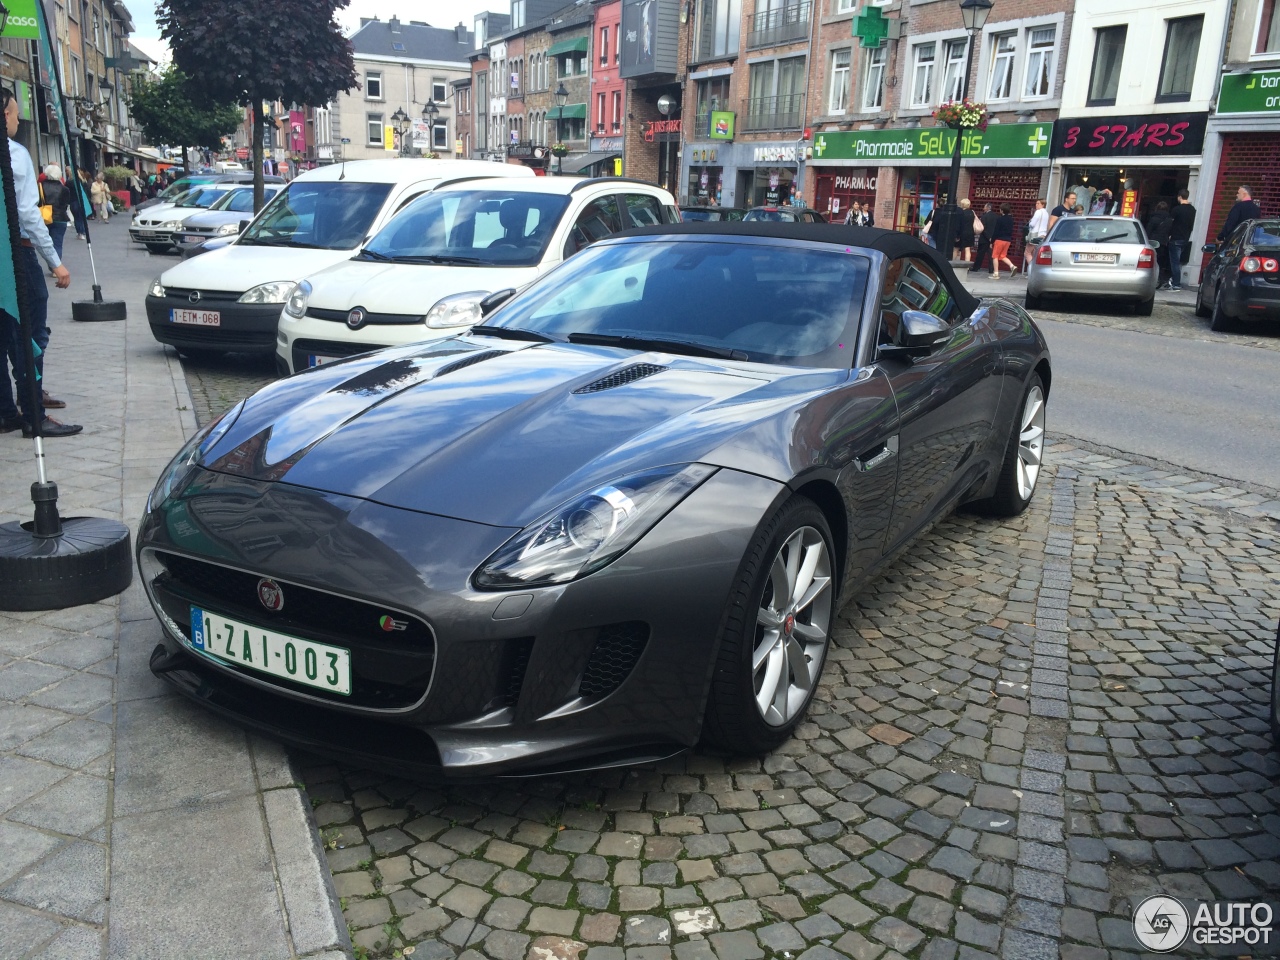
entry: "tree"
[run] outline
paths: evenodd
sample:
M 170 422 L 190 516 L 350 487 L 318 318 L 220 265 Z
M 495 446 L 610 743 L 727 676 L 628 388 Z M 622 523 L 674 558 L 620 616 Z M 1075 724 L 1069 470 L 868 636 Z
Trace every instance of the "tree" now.
M 255 210 L 263 206 L 263 142 L 265 122 L 264 101 L 291 104 L 324 104 L 357 85 L 351 45 L 343 35 L 335 16 L 350 0 L 236 0 L 160 0 L 156 17 L 177 65 L 213 98 L 233 101 L 252 109 Z
M 234 132 L 243 116 L 239 108 L 230 103 L 209 104 L 182 71 L 172 65 L 161 74 L 148 76 L 136 75 L 128 98 L 131 113 L 149 144 L 181 145 L 183 153 L 183 166 L 189 173 L 188 146 L 196 146 L 217 149 L 223 137 Z

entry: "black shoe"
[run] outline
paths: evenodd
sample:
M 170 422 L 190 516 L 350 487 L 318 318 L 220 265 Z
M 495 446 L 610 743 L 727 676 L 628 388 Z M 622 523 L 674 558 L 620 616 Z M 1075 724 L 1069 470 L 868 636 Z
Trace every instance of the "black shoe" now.
M 83 429 L 82 425 L 65 424 L 46 416 L 41 427 L 42 437 L 59 437 L 68 436 L 80 433 Z M 35 436 L 32 428 L 24 423 L 22 427 L 22 434 L 26 439 Z
M 19 417 L 11 417 L 7 418 L 0 418 L 0 433 L 7 433 L 18 429 L 24 427 L 24 421 Z

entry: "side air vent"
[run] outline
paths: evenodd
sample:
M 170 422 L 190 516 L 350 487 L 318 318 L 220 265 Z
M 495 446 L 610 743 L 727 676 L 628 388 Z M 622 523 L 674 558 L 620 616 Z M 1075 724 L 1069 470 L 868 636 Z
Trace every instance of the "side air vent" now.
M 573 395 L 581 395 L 599 392 L 615 388 L 664 371 L 667 367 L 646 363 L 639 363 L 624 368 L 572 391 Z
M 646 623 L 633 621 L 608 625 L 600 628 L 594 648 L 585 668 L 579 687 L 579 696 L 594 699 L 609 695 L 622 684 L 635 666 L 647 642 L 649 629 Z
M 473 353 L 463 358 L 445 365 L 438 370 L 433 379 L 441 377 L 478 363 L 504 355 L 508 351 L 496 350 L 490 350 Z

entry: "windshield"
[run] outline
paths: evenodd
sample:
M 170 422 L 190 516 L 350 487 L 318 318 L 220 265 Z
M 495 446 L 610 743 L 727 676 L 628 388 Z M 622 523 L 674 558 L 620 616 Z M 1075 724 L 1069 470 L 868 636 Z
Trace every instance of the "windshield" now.
M 178 201 L 175 206 L 187 207 L 209 208 L 217 201 L 221 199 L 227 192 L 225 188 L 211 187 L 194 189 Z
M 569 202 L 568 195 L 494 189 L 433 192 L 420 197 L 398 214 L 366 247 L 361 257 L 412 262 L 460 262 L 472 265 L 527 265 L 537 263 Z
M 814 245 L 665 239 L 602 244 L 587 248 L 492 314 L 485 325 L 532 332 L 556 339 L 598 343 L 617 338 L 691 345 L 739 359 L 799 366 L 848 369 L 852 366 L 859 314 L 870 262 L 857 251 L 844 252 Z
M 1050 241 L 1065 243 L 1125 243 L 1144 244 L 1146 240 L 1138 223 L 1133 220 L 1074 217 L 1060 219 L 1055 225 Z
M 229 191 L 208 208 L 212 211 L 221 211 L 237 213 L 253 213 L 253 191 L 251 187 Z M 264 191 L 264 202 L 270 200 L 279 190 L 275 188 L 267 187 Z
M 327 249 L 353 249 L 362 242 L 391 189 L 391 183 L 371 183 L 351 181 L 302 181 L 293 183 L 276 195 L 238 242 L 249 245 L 305 247 Z
M 743 218 L 744 221 L 789 222 L 799 221 L 800 217 L 792 211 L 779 209 L 754 209 L 747 212 Z
M 180 178 L 160 193 L 157 198 L 166 201 L 174 201 L 181 195 L 189 191 L 194 187 L 210 182 L 214 178 L 210 176 L 204 177 L 195 176 Z

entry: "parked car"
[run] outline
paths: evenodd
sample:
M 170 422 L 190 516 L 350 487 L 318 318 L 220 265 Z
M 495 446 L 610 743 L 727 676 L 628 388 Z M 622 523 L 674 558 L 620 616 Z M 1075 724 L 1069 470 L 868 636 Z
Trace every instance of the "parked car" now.
M 253 176 L 251 171 L 246 173 L 220 174 L 209 172 L 181 176 L 156 196 L 140 203 L 133 208 L 135 213 L 148 209 L 163 203 L 168 203 L 195 187 L 217 182 L 247 183 L 252 184 Z M 280 181 L 280 177 L 268 176 L 264 178 L 266 182 Z
M 1206 244 L 1202 250 L 1213 255 L 1205 265 L 1196 301 L 1197 316 L 1211 318 L 1211 330 L 1229 331 L 1255 321 L 1280 319 L 1280 219 L 1248 220 L 1239 226 L 1223 245 Z
M 1158 276 L 1156 248 L 1160 245 L 1148 238 L 1142 225 L 1135 219 L 1118 216 L 1084 216 L 1059 218 L 1037 252 L 1028 274 L 1025 306 L 1029 309 L 1043 309 L 1049 300 L 1065 296 L 1110 297 L 1131 303 L 1136 314 L 1149 316 L 1152 312 Z
M 483 300 L 499 290 L 522 287 L 589 244 L 630 227 L 679 222 L 673 195 L 651 184 L 611 177 L 590 180 L 540 176 L 529 180 L 472 181 L 445 186 L 412 202 L 356 255 L 300 282 L 280 318 L 276 364 L 284 374 L 381 347 L 446 337 L 480 320 Z
M 804 207 L 770 206 L 760 206 L 748 209 L 742 219 L 748 222 L 788 222 L 811 223 L 824 223 L 828 222 L 824 216 L 815 209 Z
M 705 740 L 738 756 L 779 747 L 802 721 L 818 687 L 839 606 L 866 586 L 904 545 L 962 502 L 1001 516 L 1020 513 L 1033 498 L 1041 466 L 1051 362 L 1043 336 L 1018 304 L 973 298 L 939 254 L 905 234 L 828 225 L 685 223 L 643 228 L 596 242 L 495 308 L 467 333 L 336 361 L 269 385 L 196 433 L 157 479 L 137 535 L 140 578 L 164 630 L 150 669 L 206 708 L 283 741 L 399 772 L 469 777 L 653 761 Z
M 182 219 L 199 210 L 209 208 L 226 193 L 241 185 L 228 180 L 197 185 L 167 203 L 154 206 L 143 212 L 135 215 L 130 224 L 129 233 L 131 240 L 143 244 L 150 252 L 158 254 L 168 252 L 173 246 L 172 232 L 180 228 Z M 283 180 L 278 177 L 271 177 L 268 182 L 282 184 Z
M 264 207 L 247 230 L 225 247 L 179 263 L 153 280 L 145 303 L 153 337 L 188 354 L 229 352 L 275 353 L 279 313 L 300 279 L 349 258 L 400 208 L 419 195 L 450 181 L 486 177 L 534 177 L 529 167 L 489 162 L 401 158 L 345 162 L 302 173 Z
M 686 222 L 700 222 L 738 221 L 743 220 L 747 210 L 743 208 L 716 206 L 693 206 L 681 208 L 681 219 Z
M 226 193 L 206 210 L 191 214 L 182 220 L 181 225 L 172 235 L 172 242 L 185 259 L 202 252 L 206 241 L 218 236 L 233 237 L 240 232 L 242 224 L 247 224 L 254 216 L 254 191 L 252 187 L 237 187 Z M 264 203 L 270 201 L 281 188 L 275 185 L 268 185 L 264 190 Z

